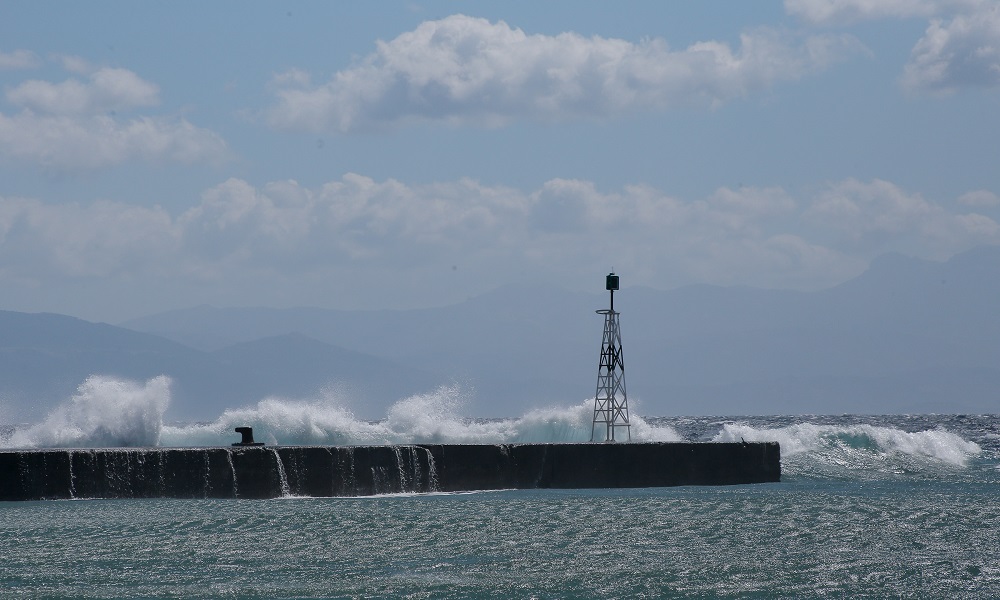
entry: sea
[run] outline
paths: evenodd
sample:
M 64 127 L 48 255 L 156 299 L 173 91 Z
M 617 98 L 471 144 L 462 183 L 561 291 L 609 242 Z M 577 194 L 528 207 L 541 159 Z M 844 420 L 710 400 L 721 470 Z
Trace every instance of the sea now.
M 649 416 L 632 413 L 632 441 L 778 441 L 782 450 L 782 481 L 774 484 L 633 489 L 513 490 L 323 498 L 284 497 L 270 500 L 159 499 L 89 499 L 0 503 L 0 598 L 1000 598 L 1000 415 L 893 415 Z M 462 417 L 463 392 L 447 387 L 401 400 L 380 420 L 359 420 L 341 405 L 324 398 L 305 401 L 271 398 L 222 414 L 213 422 L 180 423 L 163 420 L 169 401 L 169 381 L 134 382 L 91 377 L 74 397 L 36 423 L 8 425 L 0 434 L 0 447 L 222 446 L 238 440 L 234 426 L 253 425 L 257 439 L 276 445 L 329 444 L 588 442 L 591 434 L 592 402 L 535 409 L 515 418 L 481 419 Z

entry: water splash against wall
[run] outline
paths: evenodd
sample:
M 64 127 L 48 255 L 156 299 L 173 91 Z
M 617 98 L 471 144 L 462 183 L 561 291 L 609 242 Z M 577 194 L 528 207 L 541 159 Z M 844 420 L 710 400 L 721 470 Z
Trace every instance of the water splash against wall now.
M 56 408 L 40 423 L 16 431 L 2 444 L 7 447 L 131 447 L 160 445 L 164 414 L 170 402 L 170 378 L 159 376 L 142 383 L 95 375 L 84 381 L 70 400 Z
M 577 404 L 534 409 L 515 419 L 470 419 L 462 415 L 467 395 L 460 387 L 448 386 L 402 399 L 389 408 L 385 418 L 376 422 L 357 419 L 348 409 L 328 398 L 305 400 L 266 398 L 251 406 L 227 410 L 210 424 L 163 424 L 163 418 L 170 401 L 170 380 L 160 376 L 143 383 L 93 376 L 82 383 L 76 394 L 38 424 L 22 427 L 0 441 L 0 447 L 16 448 L 175 447 L 224 447 L 236 440 L 235 426 L 253 426 L 256 439 L 272 446 L 352 446 L 427 444 L 498 444 L 584 442 L 590 439 L 593 400 L 585 400 Z M 744 422 L 713 421 L 711 434 L 691 438 L 718 442 L 777 441 L 781 444 L 786 474 L 792 477 L 848 478 L 933 477 L 965 469 L 972 459 L 980 460 L 980 446 L 940 426 L 917 431 L 905 427 L 864 424 L 818 424 L 808 421 L 780 426 L 750 425 Z M 671 423 L 683 429 L 682 420 L 655 419 L 653 424 L 632 415 L 632 439 L 638 442 L 683 440 Z M 343 472 L 355 473 L 354 466 L 343 464 Z
M 163 417 L 170 400 L 168 377 L 157 377 L 144 384 L 96 376 L 88 379 L 72 399 L 55 410 L 42 423 L 19 429 L 7 439 L 0 441 L 0 446 L 18 448 L 73 447 L 122 447 L 145 446 L 181 447 L 226 445 L 234 439 L 234 427 L 253 426 L 256 440 L 272 445 L 378 445 L 428 443 L 549 443 L 589 441 L 593 406 L 591 399 L 576 405 L 535 409 L 516 419 L 470 419 L 461 414 L 466 399 L 465 394 L 458 386 L 445 386 L 428 393 L 403 398 L 390 407 L 384 419 L 374 422 L 357 419 L 349 410 L 329 399 L 299 400 L 265 398 L 255 405 L 227 410 L 213 422 L 194 424 L 163 424 Z M 681 437 L 670 427 L 655 427 L 647 424 L 641 417 L 633 416 L 633 441 L 678 441 Z
M 787 474 L 839 478 L 882 478 L 888 476 L 911 476 L 921 472 L 930 475 L 941 469 L 964 469 L 970 460 L 981 453 L 981 446 L 945 429 L 932 429 L 910 432 L 896 428 L 863 424 L 841 425 L 824 425 L 805 422 L 778 428 L 756 428 L 744 423 L 726 423 L 712 441 L 718 442 L 747 441 L 778 441 L 781 446 L 783 463 Z

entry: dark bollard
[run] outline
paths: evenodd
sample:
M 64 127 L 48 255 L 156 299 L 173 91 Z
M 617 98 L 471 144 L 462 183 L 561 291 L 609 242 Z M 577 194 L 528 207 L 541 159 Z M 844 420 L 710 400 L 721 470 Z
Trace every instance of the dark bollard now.
M 261 442 L 254 442 L 253 435 L 253 431 L 251 427 L 236 427 L 234 430 L 242 435 L 242 441 L 232 444 L 232 446 L 262 446 L 265 444 Z

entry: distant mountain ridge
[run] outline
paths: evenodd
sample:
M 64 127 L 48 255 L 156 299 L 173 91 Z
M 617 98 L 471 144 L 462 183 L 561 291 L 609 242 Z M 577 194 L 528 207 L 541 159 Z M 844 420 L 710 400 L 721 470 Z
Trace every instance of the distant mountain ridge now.
M 213 352 L 195 349 L 163 337 L 60 315 L 0 311 L 0 419 L 23 421 L 38 419 L 58 403 L 67 400 L 88 376 L 97 374 L 142 381 L 165 373 L 173 379 L 173 405 L 169 413 L 176 419 L 213 419 L 227 408 L 250 405 L 270 395 L 313 398 L 322 387 L 338 386 L 379 407 L 417 389 L 435 386 L 441 378 L 383 359 L 340 348 L 297 333 L 239 344 Z
M 216 308 L 203 306 L 152 315 L 113 326 L 59 316 L 0 313 L 0 398 L 39 398 L 48 404 L 67 397 L 89 373 L 106 373 L 135 379 L 166 373 L 175 380 L 175 418 L 212 418 L 225 408 L 253 403 L 269 394 L 310 399 L 329 385 L 350 391 L 359 415 L 377 419 L 393 401 L 455 380 L 473 391 L 469 415 L 512 416 L 538 406 L 577 404 L 594 394 L 602 321 L 594 311 L 607 305 L 605 293 L 580 294 L 549 287 L 530 289 L 508 286 L 450 307 L 399 311 L 346 311 L 311 308 Z M 860 277 L 823 291 L 803 292 L 700 285 L 665 291 L 627 286 L 615 296 L 621 316 L 627 384 L 633 408 L 641 414 L 740 414 L 876 412 L 997 412 L 1000 377 L 1000 247 L 982 247 L 939 263 L 892 255 L 881 256 Z

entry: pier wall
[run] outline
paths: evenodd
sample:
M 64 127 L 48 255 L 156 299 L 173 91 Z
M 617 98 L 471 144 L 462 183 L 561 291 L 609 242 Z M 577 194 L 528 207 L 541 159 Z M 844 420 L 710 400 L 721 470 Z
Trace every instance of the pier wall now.
M 725 485 L 776 482 L 780 480 L 780 448 L 772 443 L 659 443 L 549 444 L 254 447 L 12 450 L 0 451 L 0 500 L 24 500 L 90 498 L 270 498 L 284 496 L 352 496 L 407 492 L 460 491 L 501 489 L 662 487 L 684 485 Z

